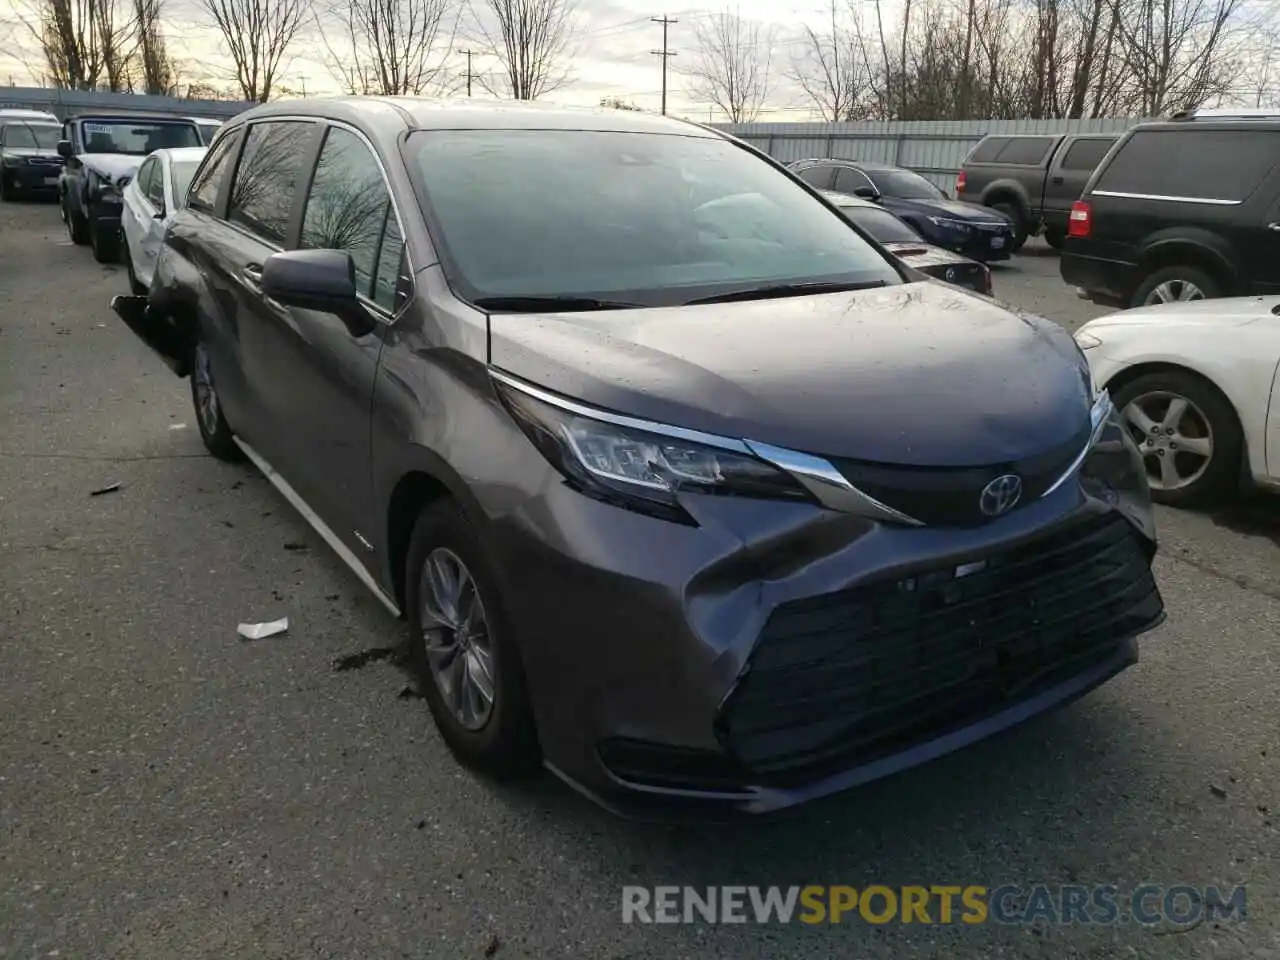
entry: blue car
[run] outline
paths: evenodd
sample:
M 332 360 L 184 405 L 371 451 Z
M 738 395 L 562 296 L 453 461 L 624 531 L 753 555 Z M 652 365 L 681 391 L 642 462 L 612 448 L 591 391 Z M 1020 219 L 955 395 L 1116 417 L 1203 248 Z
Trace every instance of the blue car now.
M 837 159 L 809 159 L 790 163 L 789 169 L 814 188 L 860 197 L 878 203 L 908 223 L 927 242 L 982 262 L 1008 259 L 1014 250 L 1014 224 L 999 211 L 975 204 L 952 200 L 939 188 L 915 172 L 890 165 Z

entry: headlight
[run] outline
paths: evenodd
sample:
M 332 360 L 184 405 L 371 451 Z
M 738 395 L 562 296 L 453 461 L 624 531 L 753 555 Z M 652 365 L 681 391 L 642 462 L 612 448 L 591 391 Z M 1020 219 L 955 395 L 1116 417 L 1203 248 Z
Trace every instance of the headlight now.
M 802 485 L 792 476 L 752 455 L 743 443 L 599 412 L 595 415 L 546 402 L 501 378 L 493 380 L 508 409 L 535 447 L 573 485 L 586 494 L 630 508 L 685 522 L 690 520 L 678 504 L 678 495 L 687 493 L 815 502 Z
M 1076 332 L 1074 339 L 1081 349 L 1087 351 L 1095 348 L 1101 345 L 1102 341 L 1097 337 L 1087 333 L 1081 332 Z
M 964 233 L 971 232 L 973 228 L 969 223 L 962 221 L 948 218 L 931 216 L 927 218 L 937 226 L 942 228 Z

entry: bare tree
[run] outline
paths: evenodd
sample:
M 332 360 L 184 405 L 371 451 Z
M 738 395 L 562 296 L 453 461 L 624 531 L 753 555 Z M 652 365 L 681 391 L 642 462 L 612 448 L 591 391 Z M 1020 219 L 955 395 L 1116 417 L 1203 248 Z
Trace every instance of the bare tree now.
M 477 0 L 474 6 L 476 34 L 500 62 L 500 77 L 496 81 L 481 77 L 476 78 L 487 90 L 519 100 L 532 100 L 561 88 L 570 81 L 569 62 L 576 30 L 577 0 Z
M 340 26 L 343 36 L 340 48 L 335 50 L 324 30 L 323 23 L 317 23 L 329 54 L 330 70 L 336 80 L 351 94 L 418 95 L 439 86 L 453 43 L 457 25 L 457 14 L 453 0 L 330 0 L 327 20 Z
M 203 5 L 222 35 L 235 71 L 235 81 L 244 100 L 264 102 L 269 98 L 280 73 L 287 53 L 305 20 L 309 9 L 308 0 L 202 0 Z
M 58 87 L 77 89 L 95 89 L 102 85 L 115 92 L 130 88 L 130 67 L 136 42 L 136 21 L 127 11 L 121 12 L 117 0 L 28 0 L 20 21 L 37 45 L 52 82 Z
M 165 38 L 161 29 L 160 21 L 163 11 L 163 0 L 134 0 L 134 21 L 136 25 L 136 65 L 143 92 L 153 95 L 172 95 L 176 89 L 177 81 L 175 64 L 168 52 Z
M 759 116 L 769 92 L 773 30 L 764 28 L 759 22 L 744 20 L 736 11 L 726 8 L 695 24 L 697 51 L 687 72 L 689 96 L 715 104 L 734 124 L 751 122 Z
M 828 10 L 829 22 L 821 33 L 806 24 L 800 53 L 793 56 L 787 76 L 801 88 L 825 120 L 833 122 L 863 119 L 869 115 L 872 86 L 871 68 L 860 17 L 852 4 L 843 7 L 838 0 L 830 0 Z

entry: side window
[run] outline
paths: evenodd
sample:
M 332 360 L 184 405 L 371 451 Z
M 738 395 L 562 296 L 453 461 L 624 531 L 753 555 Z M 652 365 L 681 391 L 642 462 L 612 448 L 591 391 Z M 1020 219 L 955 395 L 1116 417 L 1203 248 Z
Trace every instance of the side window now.
M 224 138 L 208 155 L 192 185 L 188 199 L 188 206 L 193 209 L 209 212 L 214 211 L 219 191 L 234 155 L 233 145 L 239 141 L 238 135 L 233 134 Z
M 388 312 L 394 312 L 399 305 L 398 298 L 400 276 L 404 267 L 405 243 L 394 211 L 389 208 L 385 226 L 382 233 L 377 264 L 375 273 L 372 300 Z
M 1130 135 L 1101 173 L 1094 190 L 1189 199 L 1209 199 L 1242 201 L 1251 195 L 1280 159 L 1280 131 L 1261 131 L 1180 129 L 1176 130 L 1139 130 Z
M 155 161 L 149 158 L 141 164 L 135 176 L 136 182 L 140 191 L 144 197 L 148 197 L 150 193 L 150 184 L 153 170 L 155 165 Z
M 163 168 L 159 160 L 152 160 L 149 180 L 143 184 L 149 199 L 158 207 L 164 204 Z
M 1010 142 L 1008 137 L 988 137 L 979 143 L 965 161 L 967 163 L 988 163 L 994 161 L 1001 151 Z
M 860 187 L 872 188 L 871 181 L 861 172 L 848 168 L 841 167 L 836 169 L 834 191 L 851 195 Z
M 1104 139 L 1080 139 L 1073 142 L 1064 155 L 1061 164 L 1062 168 L 1066 170 L 1092 171 L 1098 164 L 1115 141 L 1114 137 Z
M 380 168 L 369 148 L 357 135 L 343 127 L 329 127 L 319 158 L 304 212 L 300 247 L 348 251 L 353 259 L 359 292 L 388 308 L 394 292 L 399 256 L 389 250 L 386 256 L 393 259 L 388 266 L 392 296 L 384 303 L 375 299 L 375 281 L 384 260 L 381 249 L 387 239 L 387 223 L 396 224 L 388 190 Z M 390 238 L 393 245 L 403 243 L 395 226 L 395 236 Z
M 245 227 L 268 242 L 283 243 L 288 229 L 289 219 L 304 160 L 310 148 L 313 125 L 302 121 L 269 121 L 253 124 L 249 128 L 233 181 L 228 209 L 228 219 Z
M 1037 165 L 1043 162 L 1053 143 L 1053 138 L 1047 137 L 1012 137 L 996 157 L 994 162 L 1001 163 L 1024 165 Z
M 829 189 L 832 181 L 832 171 L 831 167 L 815 166 L 798 171 L 798 177 L 816 189 Z

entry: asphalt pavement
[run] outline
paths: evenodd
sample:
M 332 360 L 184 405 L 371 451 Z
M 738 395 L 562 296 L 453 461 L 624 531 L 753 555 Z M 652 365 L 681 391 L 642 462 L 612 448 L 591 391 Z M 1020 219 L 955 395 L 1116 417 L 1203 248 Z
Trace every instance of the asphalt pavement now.
M 53 205 L 0 205 L 0 956 L 8 958 L 590 958 L 594 960 L 947 958 L 1280 957 L 1280 706 L 1280 503 L 1260 500 L 1210 514 L 1161 512 L 1158 572 L 1170 619 L 1142 641 L 1141 663 L 1074 706 L 942 760 L 772 822 L 699 829 L 620 822 L 547 777 L 517 787 L 493 785 L 456 766 L 393 655 L 403 631 L 252 468 L 217 463 L 202 453 L 188 392 L 112 314 L 108 300 L 128 287 L 123 269 L 101 266 L 67 240 Z M 623 886 L 1003 884 L 1247 886 L 1248 919 L 1177 926 L 901 924 L 623 924 Z M 997 295 L 1071 326 L 1097 313 L 1058 280 L 1056 257 L 1037 245 L 996 272 Z M 290 617 L 289 633 L 250 643 L 236 637 L 237 623 Z

